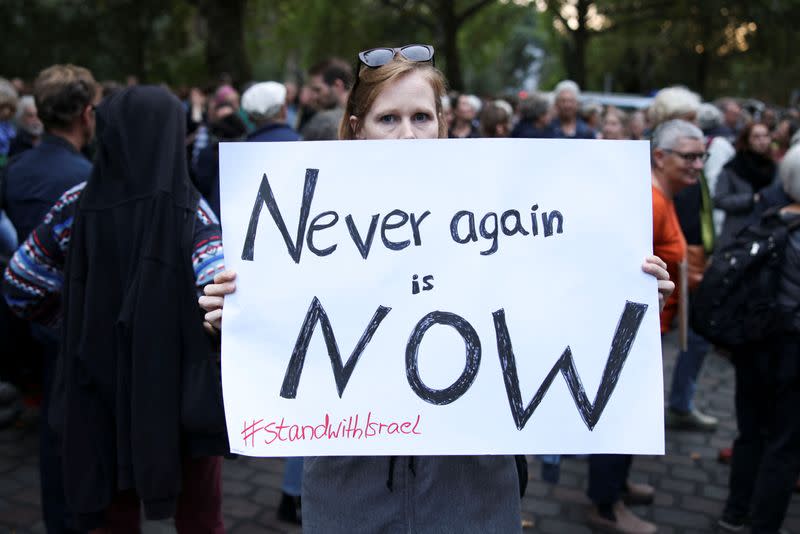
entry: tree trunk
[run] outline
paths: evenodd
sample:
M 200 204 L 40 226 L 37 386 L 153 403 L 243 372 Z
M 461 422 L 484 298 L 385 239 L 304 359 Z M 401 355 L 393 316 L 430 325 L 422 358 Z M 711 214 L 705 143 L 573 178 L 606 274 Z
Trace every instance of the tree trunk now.
M 586 23 L 586 17 L 590 3 L 589 0 L 578 0 L 576 5 L 578 26 L 574 29 L 570 28 L 567 20 L 559 14 L 563 3 L 549 4 L 552 13 L 564 26 L 567 37 L 562 43 L 562 58 L 568 78 L 574 81 L 583 88 L 586 78 L 586 50 L 590 36 Z
M 251 79 L 251 69 L 246 54 L 244 43 L 244 14 L 247 0 L 227 0 L 223 1 L 209 0 L 202 0 L 199 4 L 200 11 L 207 24 L 206 59 L 208 72 L 212 77 L 217 77 L 223 73 L 228 73 L 235 82 L 243 82 Z
M 461 72 L 460 57 L 457 40 L 459 25 L 453 0 L 441 0 L 439 4 L 439 22 L 442 35 L 443 53 L 446 63 L 445 75 L 451 88 L 461 92 L 464 88 Z
M 710 55 L 713 42 L 713 19 L 711 13 L 706 10 L 704 10 L 700 19 L 702 52 L 700 52 L 697 63 L 696 80 L 696 88 L 701 95 L 706 93 L 707 84 L 710 62 Z
M 579 0 L 577 4 L 577 12 L 578 28 L 573 32 L 574 46 L 574 76 L 573 80 L 582 88 L 586 86 L 586 55 L 587 47 L 590 36 L 587 26 L 587 15 L 590 2 L 587 0 Z

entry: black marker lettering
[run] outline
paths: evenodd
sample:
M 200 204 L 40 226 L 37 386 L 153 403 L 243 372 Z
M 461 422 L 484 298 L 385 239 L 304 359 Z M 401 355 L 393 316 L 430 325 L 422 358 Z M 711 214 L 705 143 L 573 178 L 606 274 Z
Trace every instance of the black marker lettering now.
M 348 230 L 362 257 L 362 258 L 366 260 L 369 254 L 379 219 L 379 214 L 372 215 L 370 226 L 367 234 L 366 241 L 362 240 L 360 235 L 355 225 L 352 215 L 347 215 L 345 219 Z
M 459 244 L 464 244 L 470 241 L 476 242 L 478 239 L 475 227 L 475 217 L 473 213 L 469 211 L 463 210 L 456 213 L 452 218 L 450 227 L 452 239 Z M 464 216 L 468 216 L 469 231 L 468 235 L 463 238 L 459 236 L 458 226 L 459 222 Z
M 419 293 L 420 293 L 420 288 L 418 280 L 418 276 L 416 273 L 412 278 L 412 294 L 415 295 Z
M 531 208 L 531 213 L 532 235 L 537 237 L 538 233 L 538 224 L 536 215 L 536 211 L 538 208 L 538 204 L 534 204 Z
M 410 215 L 410 222 L 412 229 L 414 242 L 415 246 L 421 246 L 421 238 L 419 230 L 419 227 L 425 218 L 430 215 L 430 211 L 425 211 L 420 217 L 419 219 L 416 219 L 416 215 L 412 212 Z
M 544 236 L 547 237 L 553 235 L 553 220 L 557 219 L 558 224 L 557 231 L 558 234 L 564 233 L 562 231 L 563 222 L 563 218 L 562 214 L 558 211 L 554 210 L 548 214 L 547 212 L 543 212 L 541 215 L 544 228 Z
M 386 215 L 384 218 L 381 229 L 381 237 L 383 242 L 386 247 L 392 250 L 401 250 L 409 246 L 410 240 L 395 242 L 389 240 L 386 235 L 387 230 L 398 229 L 407 223 L 409 219 L 408 214 L 401 210 L 395 209 Z M 396 216 L 400 218 L 401 221 L 396 223 L 390 223 L 389 219 Z
M 452 403 L 463 395 L 472 384 L 478 372 L 481 358 L 481 346 L 479 338 L 473 327 L 463 318 L 453 313 L 434 311 L 422 318 L 415 327 L 409 339 L 406 350 L 406 373 L 408 381 L 413 391 L 423 400 L 435 405 L 444 405 Z M 466 349 L 466 362 L 463 372 L 453 384 L 443 390 L 435 390 L 425 385 L 420 378 L 418 366 L 418 354 L 420 344 L 427 330 L 435 324 L 446 324 L 457 330 L 464 340 Z
M 318 256 L 326 256 L 335 251 L 338 245 L 334 244 L 324 249 L 320 250 L 315 247 L 313 243 L 313 233 L 316 231 L 332 227 L 338 222 L 339 218 L 338 214 L 333 211 L 325 211 L 314 218 L 311 222 L 308 230 L 306 242 L 310 251 Z M 326 216 L 332 216 L 332 220 L 327 223 L 318 223 L 317 221 Z
M 559 371 L 563 376 L 580 414 L 587 427 L 592 431 L 599 420 L 617 384 L 620 374 L 647 308 L 646 304 L 626 302 L 612 342 L 611 348 L 594 403 L 589 401 L 578 373 L 569 346 L 564 351 L 545 379 L 528 405 L 523 410 L 519 381 L 515 359 L 506 323 L 504 310 L 499 310 L 493 313 L 498 351 L 511 412 L 518 430 L 522 430 L 544 397 Z
M 265 203 L 277 226 L 286 244 L 289 253 L 295 263 L 299 263 L 302 250 L 303 238 L 319 172 L 319 169 L 306 169 L 305 183 L 303 188 L 301 208 L 296 239 L 292 241 L 274 197 L 273 192 L 266 174 L 263 175 L 256 197 L 248 227 L 241 257 L 244 261 L 253 261 L 254 253 L 254 243 L 262 206 Z
M 323 335 L 332 367 L 338 394 L 341 399 L 345 388 L 361 355 L 370 341 L 376 330 L 391 309 L 383 306 L 379 306 L 347 361 L 343 366 L 340 353 L 330 321 L 319 300 L 314 296 L 299 334 L 287 368 L 280 393 L 281 398 L 295 399 L 308 347 L 317 323 L 321 323 Z
M 523 235 L 527 235 L 530 233 L 525 230 L 521 222 L 521 214 L 516 210 L 506 210 L 501 217 L 501 225 L 503 233 L 508 236 L 511 236 L 517 233 L 521 233 Z M 507 220 L 513 217 L 514 221 L 514 226 L 510 229 L 507 224 Z
M 435 286 L 431 283 L 434 279 L 433 275 L 427 275 L 423 277 L 423 284 L 424 284 L 422 289 L 423 291 L 427 291 L 431 290 Z
M 498 223 L 497 216 L 494 212 L 489 212 L 481 219 L 480 226 L 480 233 L 483 238 L 492 239 L 492 246 L 488 249 L 479 253 L 482 255 L 490 255 L 495 253 L 498 248 Z M 487 221 L 492 221 L 490 230 L 487 226 Z

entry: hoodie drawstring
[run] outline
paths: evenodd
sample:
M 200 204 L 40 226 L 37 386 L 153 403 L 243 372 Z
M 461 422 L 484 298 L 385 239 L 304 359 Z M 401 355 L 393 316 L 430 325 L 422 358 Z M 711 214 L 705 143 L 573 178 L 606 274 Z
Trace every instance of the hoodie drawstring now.
M 390 492 L 393 492 L 393 488 L 394 470 L 396 460 L 396 456 L 389 456 L 389 465 L 388 470 L 389 468 L 386 485 Z
M 390 456 L 389 459 L 388 473 L 387 478 L 386 485 L 389 491 L 393 492 L 394 471 L 397 458 L 396 456 Z M 414 477 L 416 477 L 415 456 L 410 456 L 408 460 L 408 468 Z

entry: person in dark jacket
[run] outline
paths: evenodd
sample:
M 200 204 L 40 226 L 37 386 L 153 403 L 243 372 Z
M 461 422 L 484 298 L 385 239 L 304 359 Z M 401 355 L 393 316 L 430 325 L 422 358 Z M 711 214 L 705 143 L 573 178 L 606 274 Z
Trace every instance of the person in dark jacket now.
M 511 133 L 511 137 L 516 138 L 548 138 L 553 137 L 553 133 L 549 123 L 549 111 L 550 105 L 548 101 L 544 96 L 534 93 L 525 98 L 519 105 L 519 112 L 520 118 L 518 123 L 514 127 Z
M 729 493 L 719 525 L 721 531 L 740 532 L 748 521 L 753 533 L 778 533 L 782 525 L 800 469 L 800 420 L 796 413 L 800 400 L 800 278 L 800 230 L 795 230 L 790 235 L 780 269 L 781 274 L 777 302 L 785 317 L 783 332 L 772 339 L 734 351 L 733 358 L 736 374 L 735 400 L 738 434 L 734 444 L 729 485 Z M 779 177 L 785 191 L 792 202 L 781 209 L 780 214 L 785 221 L 797 220 L 800 215 L 800 145 L 788 151 L 780 166 Z
M 196 302 L 196 272 L 192 269 L 211 239 L 197 243 L 196 230 L 209 215 L 198 217 L 199 194 L 190 183 L 184 149 L 185 113 L 180 101 L 161 87 L 133 86 L 117 93 L 97 107 L 97 157 L 91 176 L 83 190 L 68 234 L 70 241 L 63 277 L 61 347 L 53 392 L 54 403 L 48 420 L 57 433 L 64 458 L 64 488 L 70 505 L 84 528 L 104 528 L 106 532 L 138 532 L 141 501 L 146 519 L 174 518 L 179 532 L 223 533 L 220 488 L 221 454 L 228 452 L 218 368 L 209 339 L 203 331 L 203 316 Z
M 284 85 L 273 81 L 254 84 L 242 96 L 242 107 L 256 126 L 255 130 L 247 136 L 247 142 L 275 142 L 300 140 L 300 135 L 287 124 L 288 109 L 286 99 L 287 91 Z M 287 459 L 282 486 L 282 493 L 276 516 L 281 520 L 296 524 L 301 524 L 301 507 L 300 503 L 302 487 L 303 457 L 292 457 Z M 306 131 L 310 131 L 321 123 L 318 121 L 308 126 Z
M 762 190 L 774 182 L 776 174 L 776 166 L 769 153 L 771 141 L 769 131 L 765 125 L 758 123 L 750 123 L 742 130 L 738 137 L 736 145 L 737 151 L 733 159 L 726 164 L 718 178 L 713 199 L 715 207 L 725 212 L 725 219 L 719 240 L 720 247 L 730 243 L 738 232 L 744 227 L 760 200 Z
M 19 242 L 23 241 L 64 191 L 86 180 L 91 170 L 91 163 L 80 153 L 94 136 L 95 125 L 94 106 L 99 100 L 98 87 L 90 72 L 84 68 L 71 65 L 54 65 L 40 73 L 33 87 L 39 115 L 46 131 L 39 146 L 22 154 L 9 164 L 4 187 L 4 201 L 7 214 L 17 231 Z
M 247 136 L 247 141 L 263 142 L 282 141 L 295 141 L 300 140 L 300 135 L 287 124 L 286 89 L 281 83 L 269 81 L 256 84 L 249 88 L 242 97 L 242 107 L 255 125 L 255 130 Z
M 93 138 L 95 129 L 94 105 L 99 99 L 98 87 L 91 73 L 87 69 L 72 65 L 54 65 L 42 71 L 35 80 L 34 91 L 38 114 L 46 130 L 39 145 L 16 156 L 9 164 L 3 186 L 3 202 L 8 218 L 16 229 L 18 241 L 22 244 L 64 192 L 87 179 L 93 166 L 81 152 Z M 73 517 L 65 501 L 62 476 L 62 462 L 52 431 L 46 423 L 51 405 L 51 388 L 58 352 L 58 336 L 55 330 L 35 324 L 30 327 L 32 336 L 42 349 L 42 394 L 40 440 L 40 474 L 42 513 L 48 532 L 73 532 Z
M 219 167 L 219 142 L 240 140 L 245 136 L 247 129 L 246 125 L 241 119 L 239 115 L 233 112 L 231 107 L 229 112 L 211 122 L 207 128 L 212 139 L 211 143 L 200 151 L 197 160 L 192 178 L 194 184 L 202 195 L 209 203 L 216 216 L 220 218 Z
M 596 132 L 578 116 L 580 89 L 576 83 L 570 80 L 564 80 L 554 88 L 556 116 L 551 123 L 552 137 L 556 138 L 579 139 L 596 139 Z

